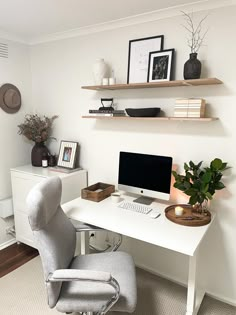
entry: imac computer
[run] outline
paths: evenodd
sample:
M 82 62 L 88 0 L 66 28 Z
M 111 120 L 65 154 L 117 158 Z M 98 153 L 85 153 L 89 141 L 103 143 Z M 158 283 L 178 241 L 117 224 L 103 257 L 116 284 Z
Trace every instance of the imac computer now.
M 118 186 L 119 189 L 128 192 L 140 195 L 142 195 L 137 199 L 133 201 L 149 205 L 155 198 L 165 200 L 169 200 L 170 196 L 171 177 L 172 165 L 172 157 L 150 155 L 137 153 L 125 152 L 120 152 L 119 163 Z

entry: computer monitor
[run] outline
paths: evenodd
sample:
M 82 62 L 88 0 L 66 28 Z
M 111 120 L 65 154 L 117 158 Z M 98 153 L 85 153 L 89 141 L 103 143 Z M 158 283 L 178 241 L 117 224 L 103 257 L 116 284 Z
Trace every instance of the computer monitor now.
M 146 204 L 151 204 L 154 198 L 165 200 L 168 200 L 170 197 L 171 175 L 172 167 L 172 158 L 165 156 L 160 156 L 137 153 L 125 152 L 120 152 L 119 163 L 118 186 L 119 189 L 124 191 L 141 195 L 141 197 L 133 201 Z

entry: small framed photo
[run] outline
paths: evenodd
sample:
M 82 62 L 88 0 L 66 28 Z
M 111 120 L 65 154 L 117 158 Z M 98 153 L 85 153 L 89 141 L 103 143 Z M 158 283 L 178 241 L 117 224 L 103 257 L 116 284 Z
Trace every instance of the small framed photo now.
M 75 168 L 76 157 L 77 155 L 78 144 L 77 142 L 65 141 L 61 141 L 58 160 L 57 166 L 71 169 Z
M 145 38 L 130 40 L 129 43 L 128 64 L 127 83 L 143 83 L 147 82 L 148 65 L 149 57 L 149 53 L 153 51 L 158 51 L 163 49 L 164 35 L 160 35 L 156 36 Z
M 156 51 L 150 52 L 149 57 L 148 69 L 148 73 L 147 82 L 151 82 L 168 81 L 172 80 L 173 64 L 174 54 L 175 50 L 173 49 L 167 49 L 169 50 Z

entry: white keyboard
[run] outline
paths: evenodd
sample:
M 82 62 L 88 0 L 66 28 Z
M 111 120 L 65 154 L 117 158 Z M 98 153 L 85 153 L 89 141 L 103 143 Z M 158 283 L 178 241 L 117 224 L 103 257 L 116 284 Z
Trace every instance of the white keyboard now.
M 124 201 L 117 207 L 123 208 L 121 209 L 129 210 L 144 214 L 148 214 L 152 209 L 152 208 L 146 206 L 138 203 L 135 203 Z

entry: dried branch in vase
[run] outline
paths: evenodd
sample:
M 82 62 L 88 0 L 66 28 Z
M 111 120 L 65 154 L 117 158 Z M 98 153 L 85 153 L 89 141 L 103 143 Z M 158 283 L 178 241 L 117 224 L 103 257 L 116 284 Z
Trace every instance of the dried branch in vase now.
M 209 15 L 204 16 L 197 25 L 194 24 L 193 13 L 191 14 L 189 14 L 183 11 L 181 11 L 184 15 L 186 23 L 186 25 L 182 25 L 188 32 L 189 33 L 189 37 L 187 39 L 188 46 L 190 47 L 191 51 L 191 53 L 197 53 L 203 44 L 205 37 L 208 31 L 208 29 L 204 31 L 203 31 L 202 27 L 204 22 L 208 16 Z
M 27 115 L 25 116 L 25 120 L 22 124 L 18 125 L 19 130 L 17 134 L 23 135 L 28 139 L 33 141 L 37 143 L 45 142 L 46 141 L 50 138 L 54 138 L 51 135 L 52 129 L 52 125 L 54 121 L 54 120 L 59 117 L 55 115 L 50 118 L 45 116 L 41 117 L 36 114 L 32 115 Z

